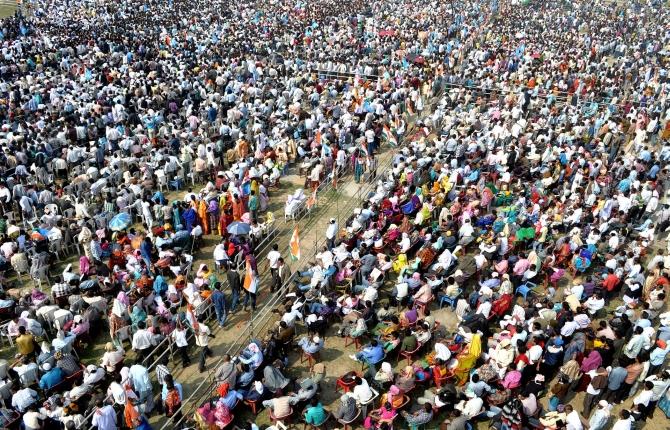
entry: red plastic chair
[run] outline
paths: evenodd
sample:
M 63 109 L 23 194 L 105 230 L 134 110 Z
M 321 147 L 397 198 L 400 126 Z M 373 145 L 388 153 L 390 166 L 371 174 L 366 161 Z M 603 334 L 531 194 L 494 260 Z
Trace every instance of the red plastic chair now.
M 422 344 L 418 342 L 416 349 L 412 351 L 401 351 L 398 357 L 397 362 L 397 364 L 400 360 L 400 357 L 403 357 L 407 359 L 407 365 L 411 365 L 411 360 L 414 355 L 418 353 L 422 346 Z
M 361 347 L 360 337 L 356 337 L 346 336 L 345 339 L 345 347 L 347 347 L 351 345 L 355 345 L 356 349 L 360 349 Z

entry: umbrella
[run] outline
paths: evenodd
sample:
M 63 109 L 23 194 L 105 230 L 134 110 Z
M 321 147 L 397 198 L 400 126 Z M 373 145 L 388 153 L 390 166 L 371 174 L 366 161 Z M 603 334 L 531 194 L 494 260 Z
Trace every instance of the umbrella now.
M 123 230 L 127 228 L 131 225 L 132 220 L 129 214 L 124 212 L 121 212 L 113 217 L 108 223 L 108 227 L 113 231 L 119 231 Z
M 250 225 L 245 223 L 239 222 L 232 222 L 227 228 L 228 233 L 229 233 L 233 235 L 245 235 L 249 233 L 250 231 Z

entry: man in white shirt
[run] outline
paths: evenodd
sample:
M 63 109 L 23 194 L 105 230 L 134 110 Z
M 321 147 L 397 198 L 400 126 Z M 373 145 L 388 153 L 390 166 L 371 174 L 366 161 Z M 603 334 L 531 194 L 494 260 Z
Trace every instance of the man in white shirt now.
M 182 361 L 182 365 L 184 368 L 190 365 L 190 359 L 187 351 L 188 345 L 187 332 L 185 327 L 178 323 L 177 327 L 175 329 L 172 333 L 171 336 L 175 343 L 179 351 Z
M 155 340 L 154 335 L 149 332 L 146 328 L 146 324 L 143 322 L 138 322 L 138 330 L 133 336 L 132 344 L 132 348 L 138 355 L 138 359 L 141 361 L 145 359 L 150 352 L 150 350 L 155 344 Z
M 221 267 L 226 260 L 229 260 L 228 256 L 226 252 L 226 248 L 225 244 L 221 241 L 215 248 L 213 252 L 213 257 L 215 261 L 217 267 Z
M 471 419 L 481 413 L 483 408 L 483 400 L 479 397 L 473 397 L 462 404 L 460 408 L 463 415 Z
M 279 244 L 274 244 L 271 251 L 267 253 L 267 258 L 271 273 L 272 278 L 275 279 L 277 275 L 278 270 L 278 261 L 281 256 L 280 252 L 278 251 L 279 247 Z
M 337 233 L 339 228 L 335 218 L 331 218 L 327 227 L 326 232 L 327 246 L 328 250 L 332 250 L 335 246 L 335 241 Z
M 196 345 L 202 348 L 202 349 L 199 361 L 199 371 L 204 373 L 205 367 L 206 357 L 210 357 L 213 355 L 212 351 L 208 348 L 209 339 L 214 337 L 211 332 L 211 331 L 202 318 L 198 323 L 196 339 Z
M 489 300 L 483 300 L 479 305 L 476 311 L 476 314 L 481 314 L 484 318 L 488 319 L 489 318 L 492 306 Z
M 23 415 L 23 422 L 27 430 L 30 430 L 43 428 L 39 421 L 47 420 L 47 417 L 39 412 L 35 410 L 30 410 Z M 35 408 L 30 408 L 33 409 Z
M 20 412 L 24 412 L 30 405 L 35 403 L 39 398 L 39 397 L 36 391 L 29 388 L 25 388 L 15 392 L 12 397 L 12 405 L 16 410 Z
M 365 378 L 355 377 L 355 382 L 356 384 L 351 395 L 356 400 L 359 405 L 366 404 L 371 401 L 374 395 L 371 390 Z
M 649 406 L 654 394 L 653 390 L 655 385 L 650 381 L 644 381 L 644 390 L 640 391 L 638 395 L 634 397 L 633 401 L 633 405 L 638 405 L 639 409 L 644 417 L 646 418 L 649 413 Z
M 565 405 L 566 421 L 566 430 L 583 430 L 583 425 L 579 413 L 573 409 L 572 405 Z
M 631 416 L 628 410 L 625 409 L 620 412 L 619 418 L 614 424 L 611 430 L 631 430 L 633 427 L 633 423 L 634 419 Z
M 604 308 L 605 302 L 601 294 L 600 293 L 596 293 L 587 299 L 584 305 L 587 309 L 590 315 L 595 315 L 599 310 Z
M 579 329 L 579 323 L 575 322 L 573 317 L 568 315 L 567 319 L 568 319 L 564 324 L 560 331 L 560 334 L 564 337 L 568 337 L 572 336 L 577 329 Z

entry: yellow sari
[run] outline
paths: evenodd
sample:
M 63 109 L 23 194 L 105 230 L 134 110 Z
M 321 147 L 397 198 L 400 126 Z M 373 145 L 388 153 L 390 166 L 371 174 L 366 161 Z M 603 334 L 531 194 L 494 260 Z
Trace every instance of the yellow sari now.
M 457 357 L 458 363 L 454 371 L 458 385 L 464 385 L 469 379 L 470 370 L 474 367 L 482 352 L 481 341 L 481 335 L 474 334 L 470 343 Z

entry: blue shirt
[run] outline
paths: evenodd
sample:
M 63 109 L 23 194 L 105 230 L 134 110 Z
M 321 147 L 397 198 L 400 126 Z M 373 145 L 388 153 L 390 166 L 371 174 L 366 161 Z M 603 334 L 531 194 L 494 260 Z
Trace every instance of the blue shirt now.
M 226 303 L 225 296 L 221 291 L 217 290 L 216 290 L 212 293 L 211 298 L 211 300 L 215 307 L 215 309 L 221 310 L 225 310 L 226 306 Z
M 377 346 L 368 346 L 362 350 L 362 353 L 364 360 L 370 363 L 376 363 L 380 361 L 384 356 L 384 352 L 382 347 L 379 343 Z
M 39 387 L 44 390 L 53 388 L 55 386 L 59 383 L 63 381 L 65 375 L 62 369 L 57 366 L 46 373 L 42 376 L 39 382 Z
M 628 373 L 625 368 L 619 366 L 612 369 L 609 375 L 608 380 L 608 390 L 618 390 L 626 378 Z
M 650 364 L 655 366 L 659 366 L 662 365 L 665 360 L 666 355 L 668 354 L 668 350 L 659 347 L 655 347 L 650 354 Z

